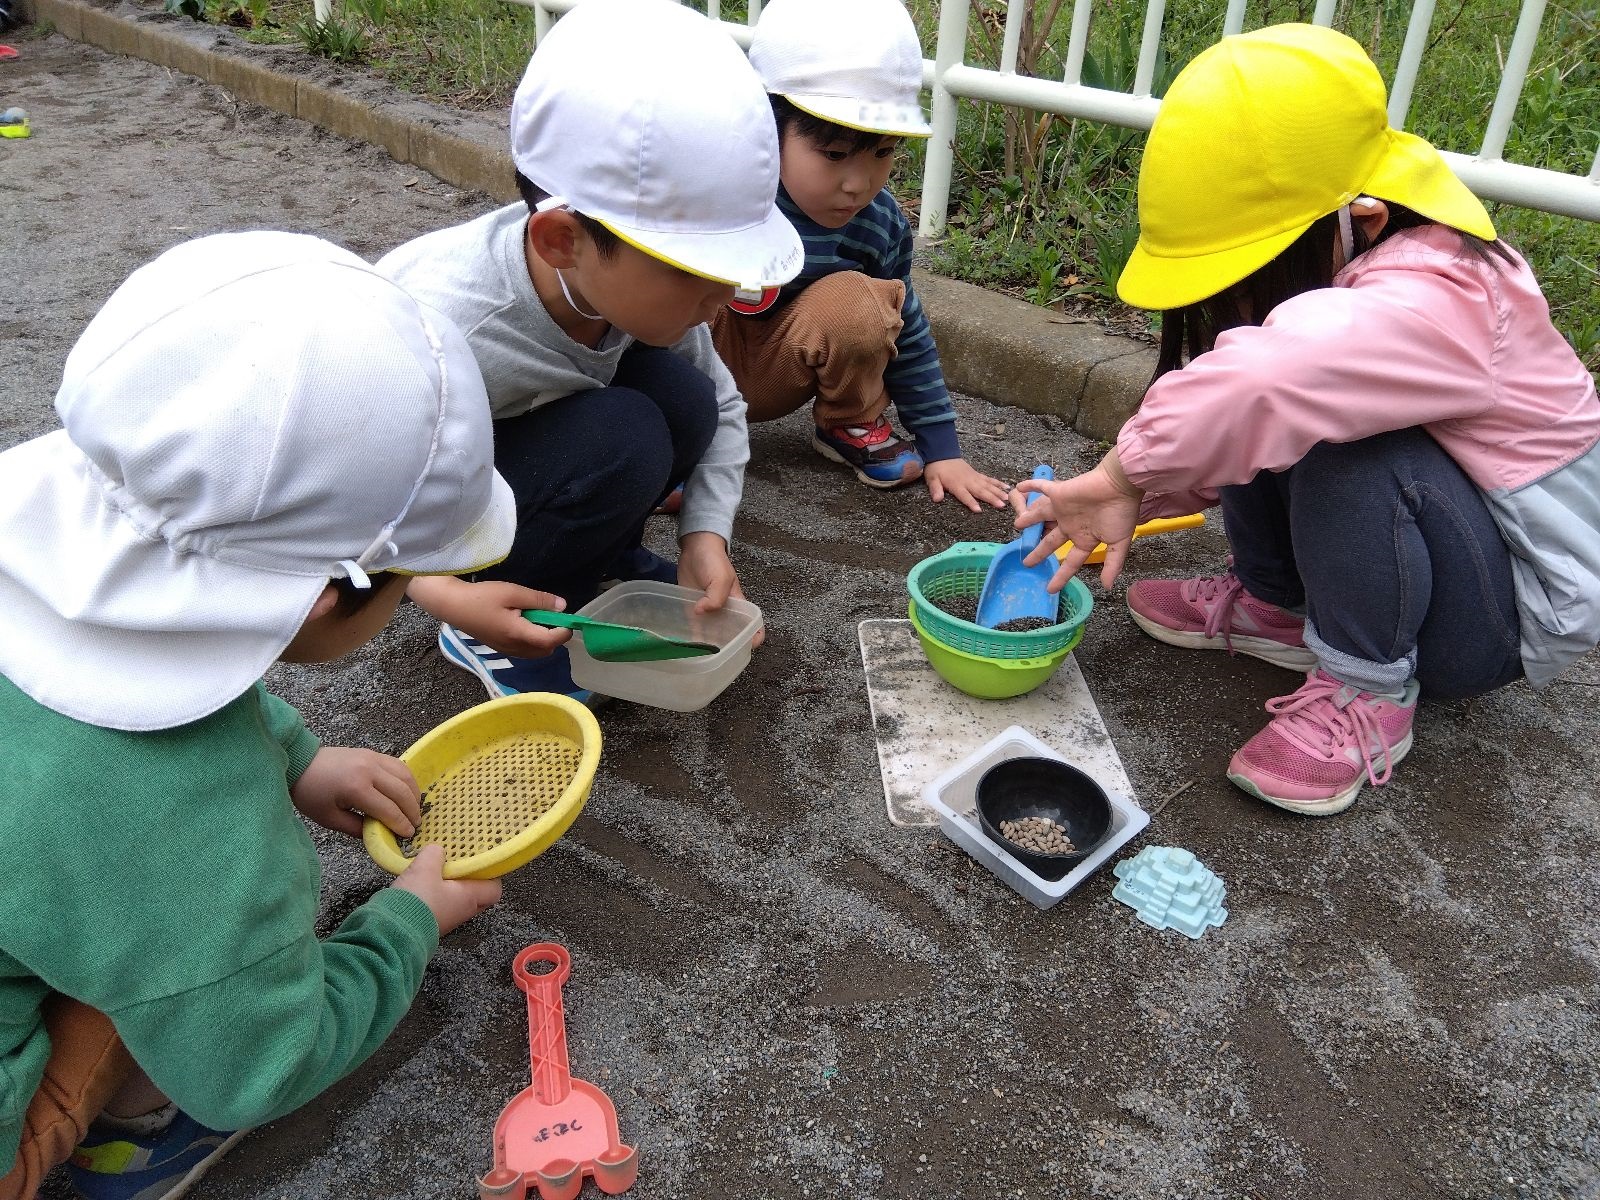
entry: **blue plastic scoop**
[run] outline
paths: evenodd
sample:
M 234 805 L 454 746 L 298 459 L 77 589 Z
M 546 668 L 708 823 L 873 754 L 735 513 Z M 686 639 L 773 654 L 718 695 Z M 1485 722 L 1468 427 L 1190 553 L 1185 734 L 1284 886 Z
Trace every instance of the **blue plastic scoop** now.
M 1022 560 L 1039 545 L 1043 530 L 1042 524 L 1035 524 L 1024 530 L 1019 537 L 998 551 L 991 562 L 978 603 L 975 623 L 988 628 L 997 628 L 1012 621 L 1029 618 L 1044 619 L 1054 624 L 1058 618 L 1059 596 L 1048 593 L 1047 587 L 1060 564 L 1050 555 L 1034 567 L 1026 567 Z M 1045 465 L 1039 465 L 1032 474 L 1034 480 L 1054 480 L 1053 470 Z M 1029 507 L 1039 499 L 1038 493 L 1029 496 Z

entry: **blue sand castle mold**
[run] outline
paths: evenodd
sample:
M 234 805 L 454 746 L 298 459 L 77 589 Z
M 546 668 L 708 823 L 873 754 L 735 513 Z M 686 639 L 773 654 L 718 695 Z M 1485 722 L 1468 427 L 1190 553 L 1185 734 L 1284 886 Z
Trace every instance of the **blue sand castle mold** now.
M 1197 940 L 1208 926 L 1220 926 L 1228 915 L 1222 904 L 1225 888 L 1222 880 L 1199 862 L 1191 852 L 1173 847 L 1145 847 L 1136 856 L 1115 865 L 1113 872 L 1120 882 L 1113 888 L 1112 897 L 1134 908 L 1139 919 L 1158 929 L 1171 928 Z

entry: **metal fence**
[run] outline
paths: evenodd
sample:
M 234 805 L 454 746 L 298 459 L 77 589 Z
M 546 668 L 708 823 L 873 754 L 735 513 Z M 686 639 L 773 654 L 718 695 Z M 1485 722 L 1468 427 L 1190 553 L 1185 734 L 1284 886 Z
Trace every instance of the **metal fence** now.
M 937 238 L 945 229 L 954 156 L 958 100 L 964 98 L 1142 130 L 1150 128 L 1160 103 L 1152 94 L 1167 0 L 1147 0 L 1133 85 L 1127 93 L 1082 83 L 1093 0 L 1073 0 L 1069 38 L 1061 80 L 1038 78 L 1016 72 L 1027 0 L 1008 2 L 999 68 L 993 70 L 967 65 L 971 0 L 941 0 L 935 58 L 924 61 L 924 87 L 930 91 L 932 126 L 921 184 L 920 235 Z M 1545 0 L 1524 0 L 1479 149 L 1473 155 L 1441 149 L 1450 166 L 1480 198 L 1600 222 L 1600 142 L 1587 177 L 1505 161 L 1504 147 L 1523 88 L 1545 10 Z M 1435 0 L 1415 0 L 1390 90 L 1390 125 L 1403 129 L 1410 111 L 1413 87 L 1428 43 L 1435 7 Z M 762 0 L 750 0 L 746 24 L 721 20 L 721 0 L 705 0 L 706 12 L 747 49 Z M 582 0 L 509 0 L 534 9 L 537 35 L 542 38 L 554 17 Z M 1227 0 L 1223 34 L 1243 30 L 1246 0 Z M 1316 0 L 1313 23 L 1331 26 L 1338 0 Z

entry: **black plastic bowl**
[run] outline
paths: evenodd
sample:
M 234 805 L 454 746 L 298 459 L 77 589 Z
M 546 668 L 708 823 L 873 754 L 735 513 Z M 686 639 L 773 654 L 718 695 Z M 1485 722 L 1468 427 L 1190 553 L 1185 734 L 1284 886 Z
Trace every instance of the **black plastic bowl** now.
M 1106 792 L 1087 774 L 1059 760 L 1041 757 L 1019 757 L 995 764 L 979 780 L 976 792 L 978 814 L 985 834 L 1038 876 L 1049 881 L 1059 880 L 1084 858 L 1109 834 L 1112 812 Z M 1042 816 L 1064 827 L 1076 850 L 1067 854 L 1044 854 L 1021 846 L 1000 834 L 1001 822 Z

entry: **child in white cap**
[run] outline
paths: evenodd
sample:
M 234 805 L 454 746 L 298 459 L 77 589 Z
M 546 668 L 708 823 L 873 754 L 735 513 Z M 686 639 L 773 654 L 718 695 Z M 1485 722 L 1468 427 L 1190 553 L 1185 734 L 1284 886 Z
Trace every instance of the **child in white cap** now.
M 412 575 L 480 569 L 507 552 L 515 517 L 508 487 L 494 472 L 487 404 L 471 353 L 455 328 L 353 255 L 316 238 L 264 232 L 214 236 L 179 246 L 133 274 L 95 315 L 69 356 L 55 404 L 64 428 L 0 453 L 0 724 L 5 733 L 0 817 L 0 1196 L 29 1199 L 49 1169 L 71 1156 L 71 1182 L 86 1200 L 152 1200 L 180 1192 L 248 1128 L 296 1109 L 367 1059 L 408 1009 L 440 937 L 499 898 L 498 882 L 444 881 L 437 846 L 321 940 L 317 938 L 319 860 L 300 818 L 359 837 L 363 813 L 408 837 L 420 817 L 418 785 L 401 762 L 370 751 L 324 747 L 258 679 L 274 661 L 325 662 L 362 645 L 386 624 Z
M 1600 642 L 1600 409 L 1593 380 L 1553 324 L 1528 265 L 1497 237 L 1485 209 L 1426 140 L 1388 127 L 1384 83 L 1359 44 L 1328 28 L 1290 23 L 1226 38 L 1194 59 L 1170 86 L 1150 135 L 1139 174 L 1140 241 L 1118 285 L 1126 302 L 1165 311 L 1157 377 L 1101 465 L 1074 480 L 1019 485 L 1042 496 L 1016 523 L 1051 525 L 1033 559 L 1074 541 L 1055 584 L 1064 583 L 1100 539 L 1110 546 L 1101 578 L 1108 587 L 1121 568 L 1139 515 L 1173 515 L 1220 502 L 1233 555 L 1223 575 L 1134 583 L 1126 598 L 1135 621 L 1156 639 L 1187 649 L 1228 649 L 1308 674 L 1296 692 L 1267 702 L 1273 719 L 1232 756 L 1227 776 L 1248 793 L 1290 812 L 1322 816 L 1347 809 L 1366 783 L 1383 784 L 1412 746 L 1418 696 L 1472 697 L 1523 677 L 1540 687 Z
M 803 259 L 798 236 L 773 202 L 778 183 L 778 142 L 761 84 L 735 43 L 710 21 L 670 0 L 583 0 L 541 41 L 516 92 L 510 119 L 512 153 L 523 202 L 405 244 L 381 259 L 380 268 L 461 326 L 483 370 L 495 422 L 496 464 L 517 495 L 519 525 L 511 556 L 473 581 L 418 581 L 410 595 L 441 621 L 439 648 L 449 660 L 477 674 L 491 697 L 523 691 L 577 692 L 568 672 L 564 633 L 537 628 L 518 615 L 553 593 L 574 610 L 593 598 L 605 577 L 662 579 L 705 591 L 704 612 L 741 593 L 728 550 L 749 453 L 744 398 L 713 347 L 706 323 L 741 288 L 759 290 L 791 279 Z M 664 563 L 639 545 L 646 518 L 682 483 L 678 563 Z
M 812 402 L 814 449 L 831 460 L 847 464 L 868 487 L 890 489 L 924 478 L 933 501 L 951 495 L 973 511 L 1005 505 L 1006 485 L 975 470 L 961 455 L 952 405 L 929 324 L 911 283 L 913 232 L 886 185 L 901 139 L 927 137 L 931 130 L 919 106 L 923 59 L 913 23 L 900 0 L 774 0 L 763 9 L 751 43 L 750 60 L 764 81 L 779 128 L 782 160 L 779 206 L 799 230 L 805 246 L 805 264 L 797 278 L 759 303 L 719 313 L 712 327 L 716 345 L 745 395 L 751 420 L 776 420 Z M 899 437 L 887 416 L 892 402 L 912 441 Z

